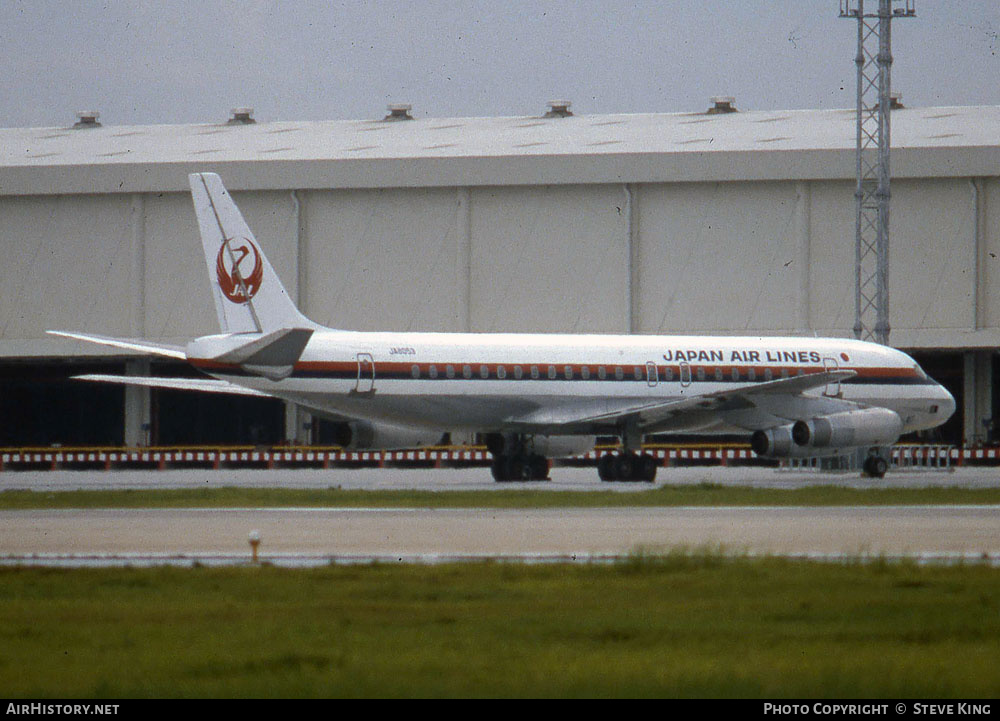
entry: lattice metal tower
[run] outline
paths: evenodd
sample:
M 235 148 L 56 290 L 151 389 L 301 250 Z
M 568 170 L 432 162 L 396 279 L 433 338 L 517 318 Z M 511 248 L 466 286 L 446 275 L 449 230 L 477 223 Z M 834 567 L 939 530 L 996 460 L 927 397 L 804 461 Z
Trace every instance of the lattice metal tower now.
M 856 338 L 888 344 L 890 328 L 889 323 L 888 268 L 890 184 L 890 124 L 891 98 L 890 70 L 893 60 L 891 50 L 891 21 L 895 18 L 916 16 L 912 0 L 869 0 L 868 7 L 879 6 L 876 12 L 866 12 L 864 0 L 840 0 L 840 17 L 857 20 L 857 85 L 856 174 L 856 308 L 854 332 Z

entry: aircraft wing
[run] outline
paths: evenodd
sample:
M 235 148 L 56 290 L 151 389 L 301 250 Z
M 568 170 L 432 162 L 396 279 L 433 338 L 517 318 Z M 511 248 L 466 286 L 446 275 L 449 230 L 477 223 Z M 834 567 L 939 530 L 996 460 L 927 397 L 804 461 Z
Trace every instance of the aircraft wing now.
M 101 374 L 86 374 L 73 377 L 74 379 L 99 382 L 193 391 L 221 393 L 262 397 L 273 397 L 268 394 L 233 384 L 223 380 L 207 379 L 174 378 L 112 375 Z
M 731 417 L 746 416 L 748 430 L 759 424 L 750 420 L 760 412 L 772 418 L 792 419 L 815 414 L 817 404 L 853 408 L 857 405 L 831 398 L 823 400 L 803 397 L 804 392 L 854 377 L 857 372 L 844 370 L 820 372 L 771 381 L 733 391 L 725 390 L 717 392 L 616 407 L 612 402 L 582 407 L 570 404 L 560 407 L 542 409 L 509 421 L 510 427 L 531 430 L 545 429 L 550 434 L 611 431 L 619 425 L 634 423 L 643 433 L 654 433 L 675 426 L 683 426 L 685 417 L 703 416 L 725 413 Z
M 183 360 L 187 359 L 185 349 L 179 346 L 155 343 L 140 339 L 118 338 L 93 334 L 87 334 L 75 332 L 48 330 L 47 333 L 52 335 L 99 344 L 141 353 L 163 356 Z

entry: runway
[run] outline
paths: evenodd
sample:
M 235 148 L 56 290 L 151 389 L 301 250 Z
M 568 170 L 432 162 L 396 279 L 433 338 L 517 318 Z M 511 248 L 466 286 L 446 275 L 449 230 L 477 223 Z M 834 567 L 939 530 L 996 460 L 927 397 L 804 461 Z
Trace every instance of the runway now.
M 1000 558 L 1000 506 L 896 506 L 892 507 L 734 507 L 540 509 L 339 509 L 293 508 L 239 509 L 41 510 L 0 512 L 0 562 L 51 565 L 144 565 L 159 563 L 246 563 L 250 560 L 249 533 L 256 530 L 261 535 L 260 560 L 287 565 L 372 561 L 435 561 L 492 558 L 542 561 L 607 559 L 640 552 L 705 549 L 740 554 L 831 558 L 880 556 L 946 559 L 982 559 L 996 563 Z
M 741 554 L 831 558 L 883 556 L 928 559 L 1000 559 L 1000 509 L 994 506 L 796 507 L 528 509 L 524 510 L 467 509 L 283 508 L 238 509 L 46 510 L 0 512 L 0 563 L 62 565 L 234 564 L 250 562 L 249 532 L 261 533 L 260 560 L 286 565 L 391 561 L 433 562 L 489 558 L 544 562 L 618 558 L 638 552 L 709 549 Z M 852 473 L 824 473 L 753 468 L 662 468 L 656 484 L 600 483 L 593 468 L 553 468 L 551 482 L 500 484 L 493 482 L 487 469 L 221 470 L 79 472 L 69 471 L 1 473 L 0 488 L 40 491 L 238 487 L 449 490 L 613 491 L 626 494 L 664 485 L 712 484 L 761 488 L 793 488 L 832 485 L 860 488 L 950 486 L 995 487 L 1000 480 L 995 468 L 971 468 L 893 472 L 878 481 Z

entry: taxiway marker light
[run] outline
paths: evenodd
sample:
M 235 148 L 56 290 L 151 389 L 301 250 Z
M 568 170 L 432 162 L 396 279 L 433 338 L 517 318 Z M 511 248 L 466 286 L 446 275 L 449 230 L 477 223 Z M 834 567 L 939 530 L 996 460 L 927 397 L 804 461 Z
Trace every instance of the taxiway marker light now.
M 254 530 L 249 533 L 249 542 L 252 552 L 252 561 L 255 565 L 258 561 L 258 548 L 261 542 L 261 536 L 259 531 Z

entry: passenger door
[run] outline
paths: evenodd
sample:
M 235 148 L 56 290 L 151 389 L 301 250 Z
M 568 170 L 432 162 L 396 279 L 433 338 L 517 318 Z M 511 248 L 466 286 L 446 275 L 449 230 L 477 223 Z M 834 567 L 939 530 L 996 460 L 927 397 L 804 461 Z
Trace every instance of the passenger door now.
M 375 367 L 373 356 L 369 353 L 358 353 L 356 357 L 357 361 L 357 380 L 355 392 L 361 394 L 369 394 L 374 393 Z
M 826 385 L 823 392 L 824 396 L 837 398 L 842 397 L 842 393 L 840 381 L 839 380 Z M 839 370 L 839 365 L 836 359 L 832 357 L 827 357 L 823 359 L 824 369 L 827 372 L 833 372 Z

